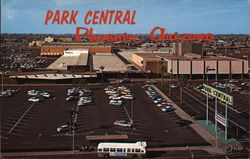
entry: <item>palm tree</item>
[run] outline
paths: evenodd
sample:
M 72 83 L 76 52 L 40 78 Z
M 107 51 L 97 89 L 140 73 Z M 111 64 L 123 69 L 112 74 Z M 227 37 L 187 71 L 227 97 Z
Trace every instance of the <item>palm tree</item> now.
M 171 90 L 172 80 L 172 68 L 170 71 L 170 78 L 169 91 L 169 96 L 171 96 L 171 92 L 172 88 Z
M 103 70 L 106 68 L 104 66 L 100 66 L 99 69 L 101 70 L 102 74 L 102 79 L 103 77 Z
M 165 66 L 161 66 L 160 70 L 161 76 L 161 88 L 163 88 L 163 78 L 164 76 L 167 71 L 167 67 Z
M 185 76 L 181 75 L 182 76 L 179 76 L 178 80 L 180 87 L 180 105 L 184 104 L 183 103 L 183 88 L 187 83 L 187 78 Z

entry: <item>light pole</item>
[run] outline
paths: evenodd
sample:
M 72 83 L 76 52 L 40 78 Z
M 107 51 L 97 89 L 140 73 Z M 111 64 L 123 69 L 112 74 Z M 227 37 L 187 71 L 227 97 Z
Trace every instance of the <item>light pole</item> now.
M 209 103 L 208 99 L 209 101 L 208 95 L 208 91 L 205 92 L 207 92 L 207 96 L 206 109 L 206 125 L 208 125 L 208 119 L 209 121 L 208 116 L 208 105 Z M 207 86 L 208 84 L 208 74 L 207 76 Z
M 216 96 L 215 103 L 215 128 L 216 142 L 216 149 L 218 146 L 218 142 L 217 139 L 218 141 L 217 127 L 217 118 L 216 120 L 217 116 L 217 98 Z
M 225 126 L 225 140 L 227 140 L 227 133 L 228 119 L 228 105 L 227 104 L 228 102 L 226 97 L 226 101 L 225 112 L 225 123 L 226 121 Z M 227 93 L 227 80 L 226 82 L 226 95 Z
M 131 113 L 131 123 L 133 126 L 133 107 L 134 107 L 133 103 L 133 99 L 132 98 L 132 102 Z
M 75 135 L 75 123 L 74 125 L 75 121 L 73 119 L 73 124 L 72 137 L 72 141 L 73 139 L 72 144 L 72 153 L 74 153 L 75 145 L 74 147 L 75 143 L 74 141 Z M 75 112 L 74 115 L 75 117 Z
M 3 93 L 3 76 L 4 72 L 1 72 L 1 78 L 2 76 L 1 85 L 1 90 Z

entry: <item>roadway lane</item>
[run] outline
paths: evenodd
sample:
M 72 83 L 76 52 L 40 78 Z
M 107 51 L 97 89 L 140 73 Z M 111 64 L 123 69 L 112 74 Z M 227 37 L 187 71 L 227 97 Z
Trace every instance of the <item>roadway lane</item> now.
M 195 90 L 191 90 L 187 88 L 185 88 L 183 93 L 184 105 L 188 106 L 189 107 L 196 112 L 200 114 L 202 114 L 202 112 L 205 116 L 206 108 L 206 96 Z M 228 109 L 228 114 L 229 122 L 234 123 L 232 124 L 237 125 L 246 131 L 248 130 L 249 125 L 249 121 L 248 119 L 241 116 L 236 112 L 230 109 Z M 214 119 L 214 116 L 215 102 L 210 100 L 209 103 L 209 111 L 210 111 L 209 115 L 210 119 Z M 218 112 L 220 112 L 224 113 L 224 107 L 226 107 L 218 102 Z M 174 96 L 179 96 L 179 89 L 173 89 L 173 92 L 172 92 Z M 212 110 L 212 114 L 211 112 Z

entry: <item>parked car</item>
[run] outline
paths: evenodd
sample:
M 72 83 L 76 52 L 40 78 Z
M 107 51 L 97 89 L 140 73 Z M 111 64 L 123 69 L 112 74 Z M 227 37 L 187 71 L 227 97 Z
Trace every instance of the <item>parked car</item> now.
M 187 85 L 188 88 L 193 88 L 193 85 L 189 83 Z
M 183 120 L 179 120 L 178 122 L 175 123 L 180 127 L 186 126 L 192 124 L 192 121 L 181 119 Z
M 35 90 L 29 90 L 28 93 L 29 96 L 36 96 L 40 94 L 40 92 Z
M 121 80 L 120 83 L 131 83 L 131 82 L 129 78 L 125 78 Z
M 200 89 L 204 88 L 203 87 L 203 85 L 201 84 L 197 84 L 196 83 L 195 88 Z
M 124 120 L 116 120 L 113 124 L 117 126 L 128 127 L 132 127 L 133 126 L 131 122 Z
M 147 83 L 145 84 L 154 84 L 158 83 L 154 80 L 150 80 L 145 82 Z
M 43 100 L 43 98 L 41 97 L 32 97 L 28 99 L 28 101 L 33 102 L 42 102 Z
M 123 104 L 122 100 L 110 100 L 109 104 L 114 105 L 122 105 Z
M 172 89 L 173 87 L 174 89 L 179 87 L 174 83 L 173 83 L 170 85 Z
M 48 92 L 43 92 L 39 94 L 42 95 L 40 96 L 47 98 L 53 97 L 51 96 L 53 95 Z
M 69 124 L 65 124 L 61 125 L 61 126 L 57 128 L 57 132 L 65 132 L 69 130 Z
M 163 107 L 160 109 L 164 112 L 170 112 L 176 110 L 173 106 L 170 105 L 168 106 Z

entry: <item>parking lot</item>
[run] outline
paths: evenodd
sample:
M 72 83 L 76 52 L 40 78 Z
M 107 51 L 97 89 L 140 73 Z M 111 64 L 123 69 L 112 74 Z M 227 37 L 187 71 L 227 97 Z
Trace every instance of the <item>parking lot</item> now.
M 132 100 L 126 100 L 122 106 L 114 105 L 110 105 L 108 96 L 103 89 L 109 85 L 105 85 L 91 86 L 83 86 L 83 88 L 89 88 L 92 92 L 92 96 L 93 102 L 85 105 L 77 106 L 77 100 L 70 101 L 66 101 L 67 95 L 67 90 L 74 87 L 67 86 L 21 87 L 14 97 L 1 98 L 2 111 L 1 117 L 2 133 L 1 131 L 2 141 L 2 147 L 4 151 L 17 150 L 40 150 L 57 149 L 59 150 L 72 148 L 72 142 L 73 138 L 71 133 L 63 132 L 58 132 L 57 128 L 70 121 L 72 108 L 77 111 L 75 127 L 75 147 L 88 143 L 84 137 L 88 135 L 100 135 L 127 134 L 131 142 L 143 140 L 147 142 L 149 147 L 164 146 L 175 146 L 198 145 L 209 144 L 197 134 L 193 129 L 188 126 L 181 127 L 176 124 L 181 118 L 176 115 L 174 111 L 168 112 L 162 112 L 139 85 L 135 84 L 125 84 L 132 92 L 135 98 Z M 54 97 L 45 99 L 41 102 L 29 102 L 27 92 L 31 89 L 51 92 Z M 117 120 L 130 120 L 129 118 L 133 119 L 134 127 L 128 127 L 114 126 L 113 122 Z M 119 87 L 119 84 L 114 85 Z

